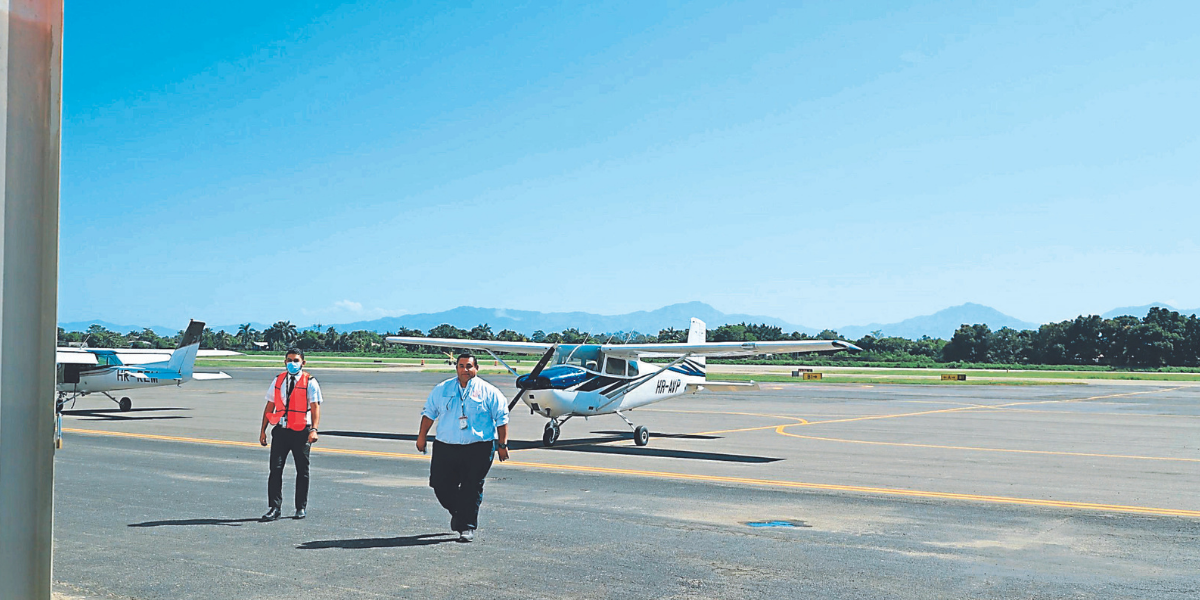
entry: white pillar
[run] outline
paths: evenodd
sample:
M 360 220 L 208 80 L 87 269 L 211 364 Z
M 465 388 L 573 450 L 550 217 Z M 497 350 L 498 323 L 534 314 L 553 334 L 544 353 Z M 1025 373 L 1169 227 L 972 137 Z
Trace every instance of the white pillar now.
M 53 488 L 53 449 L 58 236 L 62 22 L 63 0 L 0 0 L 0 128 L 4 133 L 4 143 L 0 145 L 0 186 L 3 192 L 0 237 L 0 600 L 51 599 Z

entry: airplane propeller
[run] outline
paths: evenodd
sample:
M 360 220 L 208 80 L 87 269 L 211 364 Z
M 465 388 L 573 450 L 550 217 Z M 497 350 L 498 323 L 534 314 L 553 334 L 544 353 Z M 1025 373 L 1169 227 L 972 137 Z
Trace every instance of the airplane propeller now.
M 525 378 L 526 381 L 531 382 L 538 376 L 547 364 L 555 352 L 558 344 L 553 344 L 542 357 L 531 372 Z M 533 387 L 520 387 L 519 391 L 510 403 L 508 407 L 510 412 L 520 400 L 523 394 Z

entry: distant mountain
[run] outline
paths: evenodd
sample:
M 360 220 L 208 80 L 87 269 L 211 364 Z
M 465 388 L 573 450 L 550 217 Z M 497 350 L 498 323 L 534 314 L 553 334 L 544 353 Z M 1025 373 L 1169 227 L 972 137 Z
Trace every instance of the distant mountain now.
M 494 333 L 508 328 L 528 336 L 538 329 L 548 333 L 573 328 L 593 333 L 636 332 L 655 335 L 662 329 L 671 328 L 687 330 L 692 316 L 703 320 L 710 329 L 726 324 L 749 323 L 764 323 L 780 327 L 786 332 L 798 331 L 811 334 L 818 333 L 816 329 L 794 324 L 769 316 L 724 313 L 702 302 L 690 302 L 671 305 L 652 311 L 641 311 L 619 315 L 599 315 L 585 312 L 551 313 L 463 306 L 443 312 L 415 314 L 342 324 L 332 326 L 340 331 L 369 330 L 379 332 L 396 331 L 402 327 L 425 331 L 445 323 L 464 329 L 469 329 L 481 324 L 488 324 Z
M 58 326 L 69 332 L 74 331 L 85 332 L 94 324 L 100 325 L 106 329 L 117 333 L 126 334 L 132 331 L 140 332 L 147 328 L 146 326 L 119 325 L 104 321 L 98 320 L 89 320 L 66 323 L 59 323 Z M 152 326 L 148 327 L 157 335 L 162 336 L 173 336 L 177 334 L 186 327 L 186 323 L 181 323 L 179 327 L 174 327 Z
M 703 302 L 687 302 L 668 306 L 652 311 L 641 311 L 619 315 L 601 315 L 583 312 L 553 313 L 463 306 L 447 311 L 406 315 L 356 322 L 321 326 L 335 328 L 339 331 L 369 330 L 381 333 L 398 331 L 401 327 L 426 331 L 444 323 L 467 330 L 481 324 L 488 324 L 495 333 L 507 328 L 529 336 L 535 331 L 558 332 L 571 328 L 594 333 L 638 332 L 652 335 L 665 328 L 686 330 L 692 317 L 701 318 L 711 330 L 725 324 L 760 323 L 781 327 L 786 334 L 796 331 L 813 335 L 819 332 L 818 328 L 794 324 L 769 316 L 722 312 Z M 878 329 L 883 335 L 917 339 L 925 335 L 948 340 L 962 324 L 986 324 L 994 331 L 1006 326 L 1015 329 L 1036 329 L 1041 325 L 1021 320 L 980 304 L 968 303 L 932 313 L 889 324 L 847 325 L 835 330 L 852 341 Z M 1152 306 L 1163 307 L 1185 315 L 1200 314 L 1200 309 L 1178 310 L 1161 302 L 1144 306 L 1118 308 L 1101 315 L 1105 319 L 1123 315 L 1144 317 Z M 68 331 L 84 331 L 94 323 L 117 332 L 141 331 L 145 326 L 118 325 L 98 320 L 59 324 Z M 210 326 L 213 331 L 226 331 L 235 335 L 241 324 Z M 157 335 L 176 335 L 180 328 L 152 326 Z M 259 332 L 269 328 L 269 324 L 251 322 L 251 326 Z M 302 331 L 316 326 L 297 327 Z
M 848 339 L 858 339 L 873 331 L 880 330 L 884 336 L 917 339 L 925 335 L 936 338 L 949 339 L 962 324 L 986 324 L 994 331 L 1006 326 L 1016 330 L 1028 329 L 1038 329 L 1038 324 L 1023 321 L 1000 312 L 990 307 L 972 303 L 968 303 L 939 311 L 931 315 L 920 316 L 889 324 L 881 324 L 875 323 L 863 326 L 846 326 L 836 330 Z
M 1108 319 L 1120 316 L 1131 316 L 1143 318 L 1148 314 L 1150 309 L 1154 307 L 1165 308 L 1169 310 L 1175 311 L 1185 316 L 1196 314 L 1200 314 L 1200 309 L 1177 309 L 1164 303 L 1154 303 L 1136 307 L 1123 307 L 1114 309 L 1101 315 L 1102 318 Z

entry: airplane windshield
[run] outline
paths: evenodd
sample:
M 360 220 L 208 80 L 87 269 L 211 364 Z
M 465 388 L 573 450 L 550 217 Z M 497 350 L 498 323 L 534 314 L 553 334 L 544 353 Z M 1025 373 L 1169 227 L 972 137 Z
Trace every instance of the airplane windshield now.
M 115 353 L 94 353 L 97 361 L 97 365 L 106 366 L 121 366 L 123 364 Z
M 598 371 L 601 358 L 601 354 L 597 346 L 578 346 L 571 349 L 566 349 L 560 350 L 560 354 L 556 359 L 556 364 L 567 364 L 581 367 L 593 371 Z

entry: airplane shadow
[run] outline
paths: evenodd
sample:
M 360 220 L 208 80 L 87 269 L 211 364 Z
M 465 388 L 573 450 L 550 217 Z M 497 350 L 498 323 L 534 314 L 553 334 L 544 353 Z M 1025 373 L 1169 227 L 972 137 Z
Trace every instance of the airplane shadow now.
M 353 438 L 376 439 L 400 441 L 410 441 L 415 442 L 417 438 L 417 434 L 400 434 L 394 433 L 372 432 L 343 431 L 335 430 L 321 430 L 319 435 L 324 436 L 347 437 Z M 428 439 L 432 441 L 437 438 L 429 434 Z
M 143 412 L 172 411 L 182 411 L 191 410 L 190 408 L 172 407 L 165 408 L 134 408 L 129 411 L 121 411 L 117 408 L 107 409 L 89 409 L 67 410 L 60 411 L 65 416 L 88 417 L 92 420 L 128 421 L 153 420 L 187 419 L 192 417 L 180 415 L 146 416 L 133 416 L 128 413 Z
M 595 433 L 607 435 L 584 438 L 563 439 L 554 447 L 546 447 L 539 441 L 510 440 L 510 449 L 515 450 L 539 449 L 551 451 L 581 452 L 602 454 L 644 456 L 753 464 L 772 463 L 783 459 L 760 456 L 664 449 L 647 446 L 616 446 L 604 445 L 612 442 L 625 441 L 632 443 L 631 435 L 626 432 L 599 431 Z M 402 441 L 415 441 L 417 436 L 413 434 L 343 431 L 322 431 L 321 435 L 331 436 Z M 682 434 L 653 433 L 651 438 L 697 439 L 704 440 L 720 438 L 717 436 L 705 436 Z
M 658 433 L 652 431 L 650 437 L 655 438 L 688 439 L 705 440 L 709 440 L 720 439 L 720 436 L 691 434 Z M 632 439 L 632 431 L 594 431 L 591 433 L 610 435 Z
M 316 549 L 361 549 L 424 546 L 457 541 L 456 534 L 448 533 L 434 533 L 409 536 L 402 536 L 387 538 L 369 538 L 334 540 L 326 540 L 305 542 L 297 546 L 297 549 L 311 550 Z
M 533 446 L 549 451 L 578 452 L 617 455 L 644 456 L 753 464 L 759 464 L 776 462 L 783 459 L 762 456 L 690 451 L 655 448 L 651 446 L 624 446 L 598 445 L 582 440 L 573 439 L 561 441 L 553 447 L 542 447 L 540 443 Z M 608 441 L 628 439 L 622 436 Z
M 203 518 L 197 519 L 186 519 L 172 520 L 150 521 L 141 523 L 129 524 L 128 527 L 134 527 L 143 528 L 148 527 L 171 526 L 212 525 L 239 526 L 243 523 L 261 521 L 258 518 L 225 519 Z

